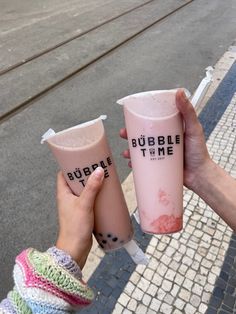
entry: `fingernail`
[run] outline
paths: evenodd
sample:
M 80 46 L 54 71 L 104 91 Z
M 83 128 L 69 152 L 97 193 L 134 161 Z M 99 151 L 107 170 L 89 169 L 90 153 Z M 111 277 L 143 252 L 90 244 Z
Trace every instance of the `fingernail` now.
M 95 172 L 93 172 L 95 177 L 99 179 L 101 179 L 104 175 L 104 171 L 102 167 L 98 167 L 93 171 Z

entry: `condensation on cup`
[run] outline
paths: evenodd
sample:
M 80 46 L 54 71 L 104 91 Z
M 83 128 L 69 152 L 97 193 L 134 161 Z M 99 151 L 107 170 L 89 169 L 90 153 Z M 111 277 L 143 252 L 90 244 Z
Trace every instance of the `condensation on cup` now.
M 177 232 L 181 230 L 183 226 L 183 122 L 180 114 L 176 107 L 175 96 L 176 98 L 176 90 L 160 90 L 145 92 L 131 95 L 119 100 L 117 103 L 123 105 L 124 114 L 133 171 L 134 181 L 136 194 L 141 227 L 144 232 L 154 234 L 165 234 Z
M 59 164 L 61 169 L 68 184 L 75 195 L 80 195 L 86 183 L 88 178 L 95 169 L 99 166 L 104 169 L 104 180 L 103 185 L 96 199 L 95 206 L 95 212 L 94 235 L 101 248 L 105 251 L 113 250 L 122 247 L 127 243 L 133 239 L 133 229 L 130 217 L 119 180 L 116 170 L 111 152 L 106 136 L 102 120 L 107 116 L 102 116 L 99 118 L 76 126 L 57 133 L 49 130 L 43 137 L 42 141 L 46 141 Z

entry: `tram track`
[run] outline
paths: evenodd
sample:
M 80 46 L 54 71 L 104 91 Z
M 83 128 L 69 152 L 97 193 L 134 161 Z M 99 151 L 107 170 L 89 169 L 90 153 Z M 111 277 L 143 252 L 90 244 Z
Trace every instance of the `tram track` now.
M 82 66 L 72 71 L 61 79 L 57 80 L 29 98 L 22 102 L 17 104 L 11 109 L 0 115 L 0 124 L 9 119 L 18 113 L 31 105 L 36 101 L 47 94 L 52 90 L 65 82 L 75 76 L 79 74 L 98 61 L 112 53 L 117 49 L 121 47 L 137 37 L 152 27 L 165 20 L 171 16 L 185 7 L 191 4 L 194 0 L 189 0 L 179 6 L 168 13 L 157 19 L 153 21 L 149 24 L 138 31 L 127 37 L 117 44 L 116 44 L 109 49 L 94 58 L 93 58 Z M 122 17 L 123 16 L 143 7 L 156 0 L 151 0 L 127 11 L 102 23 L 91 28 L 83 33 L 66 40 L 50 48 L 44 50 L 39 53 L 32 56 L 20 63 L 14 65 L 4 72 L 0 72 L 0 78 L 6 74 L 26 64 L 39 58 L 44 55 L 73 41 L 96 30 L 105 25 Z
M 85 35 L 95 30 L 104 25 L 116 20 L 117 19 L 138 9 L 156 0 L 149 0 L 149 1 L 134 7 L 108 19 L 82 32 L 67 39 L 62 41 L 59 43 L 41 51 L 14 64 L 6 68 L 7 69 L 0 70 L 0 76 L 9 72 L 10 71 L 15 69 L 23 65 L 40 57 L 68 43 Z

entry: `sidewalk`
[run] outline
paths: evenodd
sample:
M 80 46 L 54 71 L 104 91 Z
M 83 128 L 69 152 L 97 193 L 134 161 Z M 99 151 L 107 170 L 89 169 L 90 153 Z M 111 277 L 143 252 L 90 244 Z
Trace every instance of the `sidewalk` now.
M 234 259 L 236 255 L 236 236 L 232 236 L 232 230 L 197 195 L 185 188 L 184 199 L 184 228 L 182 232 L 171 235 L 155 236 L 144 234 L 134 220 L 136 239 L 150 258 L 149 266 L 135 266 L 123 250 L 106 255 L 102 259 L 97 247 L 90 257 L 95 255 L 97 260 L 101 259 L 95 271 L 90 278 L 89 282 L 97 292 L 96 301 L 90 309 L 84 310 L 80 313 L 100 313 L 105 314 L 112 313 L 117 314 L 121 313 L 150 314 L 154 313 L 177 314 L 205 313 L 209 314 L 218 313 L 223 314 L 236 312 L 236 263 Z M 209 99 L 206 106 L 199 108 L 200 113 L 199 117 L 204 127 L 209 151 L 213 159 L 223 168 L 236 178 L 236 152 L 234 144 L 236 139 L 236 92 L 235 88 L 236 84 L 236 53 L 232 51 L 226 53 L 216 66 L 214 82 L 205 98 L 205 102 Z M 130 192 L 130 178 L 128 178 L 129 183 L 124 182 L 124 190 Z M 135 207 L 134 196 L 128 195 L 128 201 Z

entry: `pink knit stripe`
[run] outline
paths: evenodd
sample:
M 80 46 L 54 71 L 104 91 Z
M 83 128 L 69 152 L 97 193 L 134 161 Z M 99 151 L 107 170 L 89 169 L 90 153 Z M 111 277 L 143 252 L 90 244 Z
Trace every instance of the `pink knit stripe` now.
M 18 255 L 16 259 L 16 263 L 20 266 L 24 274 L 24 281 L 27 287 L 37 287 L 44 290 L 49 292 L 66 301 L 72 305 L 89 305 L 91 302 L 87 300 L 80 296 L 77 296 L 69 294 L 63 291 L 45 278 L 44 278 L 37 274 L 30 263 L 30 262 L 27 255 L 27 250 L 25 250 L 20 254 Z

